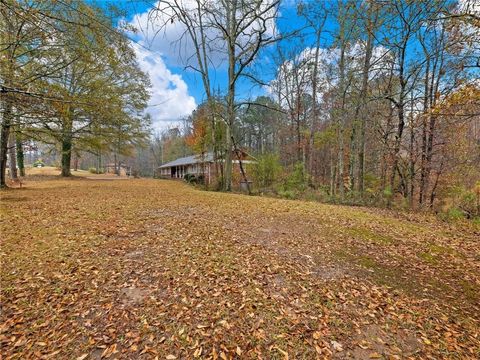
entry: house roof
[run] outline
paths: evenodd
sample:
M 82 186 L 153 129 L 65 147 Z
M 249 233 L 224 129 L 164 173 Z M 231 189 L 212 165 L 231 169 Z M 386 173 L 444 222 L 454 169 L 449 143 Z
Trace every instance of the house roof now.
M 176 159 L 176 160 L 166 163 L 160 166 L 159 168 L 166 168 L 176 166 L 180 166 L 193 164 L 205 162 L 213 162 L 213 153 L 208 152 L 210 153 L 206 153 L 203 157 L 203 159 L 201 155 L 193 155 Z

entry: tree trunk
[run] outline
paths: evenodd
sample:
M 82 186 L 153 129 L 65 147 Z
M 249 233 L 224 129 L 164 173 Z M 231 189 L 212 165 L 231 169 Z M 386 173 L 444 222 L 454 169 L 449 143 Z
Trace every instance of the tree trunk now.
M 334 197 L 336 194 L 336 170 L 334 158 L 333 154 L 330 154 L 330 196 Z
M 442 159 L 439 168 L 438 172 L 437 172 L 430 196 L 430 200 L 429 207 L 432 208 L 435 200 L 436 194 L 436 190 L 438 185 L 439 179 L 443 171 L 444 164 L 444 160 L 445 156 L 446 155 L 442 154 Z
M 6 165 L 7 161 L 8 145 L 10 137 L 11 126 L 13 126 L 13 101 L 12 94 L 7 92 L 2 91 L 0 100 L 2 100 L 3 110 L 1 127 L 0 146 L 0 188 L 6 188 Z M 14 87 L 15 67 L 15 50 L 18 46 L 8 46 L 2 50 L 1 56 L 2 58 L 2 66 L 0 69 L 0 76 L 6 88 L 10 88 Z M 16 18 L 14 10 L 2 11 L 2 15 L 8 14 L 13 16 L 5 16 L 5 19 L 2 19 L 2 42 L 8 44 L 14 44 L 18 43 L 18 40 L 16 31 L 11 20 Z
M 62 149 L 61 166 L 61 176 L 66 177 L 71 176 L 71 157 L 72 151 L 73 129 L 73 122 L 74 110 L 70 107 L 66 110 L 66 115 L 63 120 L 62 127 L 63 125 L 62 132 L 61 145 Z
M 100 171 L 101 159 L 101 155 L 100 150 L 97 155 L 96 168 L 96 172 L 98 175 Z
M 297 153 L 296 155 L 297 159 L 296 160 L 300 162 L 302 162 L 303 157 L 302 152 L 302 137 L 300 123 L 300 116 L 298 107 L 297 106 L 296 123 L 296 127 L 297 147 Z M 305 165 L 304 162 L 303 165 Z
M 345 56 L 346 46 L 345 39 L 342 39 L 342 43 L 341 50 L 339 66 L 339 86 L 341 101 L 340 107 L 339 111 L 337 115 L 337 124 L 338 128 L 337 132 L 338 136 L 338 172 L 339 194 L 341 200 L 343 200 L 345 192 L 344 175 L 344 135 L 345 97 L 346 93 L 345 84 Z
M 114 174 L 118 176 L 119 174 L 119 169 L 117 165 L 117 155 L 115 151 L 114 156 Z
M 10 177 L 14 180 L 18 179 L 17 167 L 16 158 L 16 148 L 15 133 L 11 131 L 10 130 L 9 139 L 9 143 L 8 147 L 9 157 Z
M 428 190 L 430 183 L 430 177 L 432 161 L 433 153 L 433 146 L 435 129 L 436 119 L 436 115 L 430 115 L 429 119 L 430 117 L 428 132 L 426 152 L 425 162 L 425 166 L 424 173 L 425 171 L 423 194 L 425 195 Z
M 231 127 L 229 123 L 226 127 L 225 152 L 225 163 L 224 168 L 223 175 L 224 188 L 223 186 L 224 191 L 231 191 L 232 173 L 232 144 L 231 137 L 232 139 L 231 131 Z
M 232 136 L 232 141 L 235 153 L 238 159 L 239 163 L 239 167 L 243 178 L 246 184 L 247 190 L 249 195 L 251 195 L 251 191 L 249 182 L 244 169 L 241 157 L 241 154 L 237 146 L 233 137 Z
M 434 59 L 433 66 L 430 79 L 426 75 L 425 82 L 425 93 L 424 106 L 426 109 L 424 118 L 422 140 L 422 165 L 419 204 L 424 204 L 426 201 L 426 196 L 430 183 L 430 177 L 432 162 L 434 141 L 435 139 L 436 115 L 429 113 L 427 118 L 426 111 L 435 108 L 437 98 L 437 94 L 442 72 L 443 64 L 443 56 L 441 54 L 440 58 L 436 57 Z M 432 190 L 430 198 L 430 207 L 432 206 L 435 195 L 435 190 Z M 429 61 L 427 64 L 427 75 L 429 70 Z M 438 74 L 437 73 L 437 67 L 439 67 Z M 443 37 L 443 29 L 442 31 L 442 39 Z M 427 125 L 427 119 L 428 121 L 428 128 Z M 428 83 L 430 81 L 430 86 Z
M 19 170 L 19 174 L 22 178 L 23 177 L 25 176 L 24 155 L 22 138 L 21 134 L 17 132 L 16 135 L 16 140 L 17 160 L 17 165 Z
M 12 122 L 12 103 L 9 95 L 6 95 L 4 99 L 4 107 L 2 123 L 1 131 L 0 144 L 0 188 L 4 188 L 8 186 L 6 186 L 6 167 L 7 161 L 8 145 L 10 134 L 10 130 Z
M 402 137 L 405 124 L 404 117 L 404 111 L 403 98 L 397 109 L 398 113 L 398 124 L 394 142 L 393 160 L 390 179 L 390 190 L 394 193 L 396 173 L 397 173 L 398 162 L 398 158 L 400 151 Z M 391 205 L 391 199 L 388 204 Z
M 366 47 L 365 62 L 364 60 L 362 79 L 362 86 L 360 94 L 359 110 L 360 120 L 360 128 L 358 152 L 358 190 L 363 196 L 365 188 L 365 155 L 366 133 L 367 116 L 365 106 L 367 102 L 367 97 L 369 73 L 371 64 L 371 60 L 373 49 L 373 23 L 369 18 L 368 25 L 368 35 Z M 371 8 L 369 5 L 369 11 Z
M 356 117 L 353 121 L 350 139 L 349 160 L 348 166 L 349 178 L 349 185 L 350 190 L 354 190 L 357 185 L 356 177 L 357 157 L 357 137 L 358 139 L 357 130 L 357 122 Z
M 426 159 L 427 137 L 427 127 L 426 114 L 423 114 L 422 119 L 422 134 L 421 157 L 421 168 L 419 188 L 419 196 L 418 201 L 420 205 L 422 205 L 425 195 L 424 197 L 425 185 L 425 171 Z
M 390 131 L 392 127 L 392 123 L 394 118 L 394 112 L 396 107 L 390 104 L 389 113 L 387 117 L 385 129 L 382 134 L 381 151 L 381 187 L 384 192 L 387 188 L 388 166 L 388 161 L 391 156 L 391 150 L 389 146 Z
M 232 173 L 232 145 L 233 129 L 235 121 L 235 85 L 236 79 L 235 75 L 236 53 L 236 46 L 234 37 L 236 24 L 235 22 L 236 2 L 232 2 L 227 10 L 227 30 L 230 37 L 228 40 L 228 83 L 227 106 L 227 119 L 225 145 L 225 157 L 224 174 L 223 178 L 224 182 L 224 191 L 231 191 Z
M 421 206 L 424 201 L 425 195 L 426 163 L 427 141 L 427 122 L 429 107 L 430 107 L 428 94 L 429 92 L 430 60 L 429 55 L 426 58 L 426 66 L 424 84 L 424 90 L 423 109 L 422 120 L 423 124 L 422 131 L 421 161 L 420 183 L 419 186 L 419 197 L 418 201 Z
M 320 47 L 321 35 L 326 18 L 325 16 L 322 23 L 319 27 L 316 33 L 315 52 L 314 65 L 312 77 L 312 98 L 313 102 L 312 107 L 312 115 L 310 131 L 309 146 L 309 156 L 308 171 L 311 177 L 313 176 L 314 160 L 314 141 L 315 133 L 317 125 L 318 114 L 317 97 L 317 88 L 318 67 L 320 51 Z
M 70 172 L 71 164 L 71 158 L 72 142 L 72 138 L 71 133 L 70 135 L 64 136 L 62 139 L 62 149 L 61 168 L 62 166 L 61 176 L 66 177 L 72 176 L 71 175 L 71 170 Z
M 400 87 L 399 96 L 399 100 L 395 104 L 397 109 L 398 115 L 398 121 L 397 130 L 394 141 L 393 161 L 392 166 L 390 180 L 390 188 L 392 195 L 394 194 L 395 180 L 396 176 L 399 157 L 400 150 L 405 123 L 405 95 L 406 90 L 407 82 L 405 78 L 405 66 L 406 50 L 408 39 L 408 37 L 406 37 L 400 50 L 399 71 L 399 75 L 398 75 Z M 392 196 L 389 200 L 388 206 L 392 205 L 391 204 Z
M 78 171 L 79 158 L 78 154 L 75 154 L 74 163 L 74 171 Z
M 412 100 L 411 113 L 410 133 L 409 156 L 409 176 L 410 180 L 409 201 L 410 207 L 413 208 L 414 203 L 415 181 L 415 171 L 414 150 L 415 138 L 414 125 L 413 120 L 414 122 L 413 107 L 413 102 Z

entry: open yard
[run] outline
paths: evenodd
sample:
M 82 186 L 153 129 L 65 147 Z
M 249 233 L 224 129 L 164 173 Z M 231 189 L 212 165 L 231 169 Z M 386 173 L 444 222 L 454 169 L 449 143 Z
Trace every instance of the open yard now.
M 54 359 L 147 359 L 234 358 L 293 359 L 335 358 L 339 359 L 480 358 L 480 232 L 478 228 L 443 223 L 433 218 L 377 210 L 200 191 L 179 182 L 141 179 L 120 181 L 80 177 L 63 180 L 38 175 L 21 188 L 1 192 L 1 350 L 3 359 L 49 358 Z

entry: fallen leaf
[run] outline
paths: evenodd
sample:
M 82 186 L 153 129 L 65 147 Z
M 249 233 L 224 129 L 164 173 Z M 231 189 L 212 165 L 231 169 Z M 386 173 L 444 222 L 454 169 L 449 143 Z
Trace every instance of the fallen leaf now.
M 423 342 L 427 345 L 431 345 L 431 341 L 428 339 L 424 337 L 422 337 Z
M 194 353 L 194 357 L 196 358 L 200 356 L 201 356 L 202 352 L 202 347 L 200 347 L 196 349 Z
M 336 351 L 341 352 L 343 351 L 343 347 L 342 344 L 336 341 L 331 341 L 331 343 L 333 347 Z

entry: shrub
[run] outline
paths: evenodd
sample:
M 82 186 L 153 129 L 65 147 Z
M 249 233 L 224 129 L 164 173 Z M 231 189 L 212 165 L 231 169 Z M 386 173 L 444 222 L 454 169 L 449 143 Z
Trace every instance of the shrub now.
M 199 174 L 201 175 L 196 176 L 196 183 L 203 184 L 205 183 L 205 179 L 203 174 Z
M 462 195 L 460 202 L 459 207 L 469 215 L 469 217 L 473 217 L 473 216 L 478 214 L 477 209 L 477 199 L 475 193 L 472 191 L 465 191 Z
M 195 176 L 194 174 L 190 174 L 188 173 L 183 176 L 183 177 L 186 182 L 190 183 L 194 183 L 195 181 Z
M 393 194 L 392 190 L 391 190 L 390 186 L 388 186 L 383 190 L 383 194 L 384 198 L 388 199 L 392 198 Z
M 292 172 L 287 174 L 286 175 L 279 186 L 277 186 L 277 193 L 282 197 L 289 199 L 303 198 L 307 198 L 310 196 L 306 192 L 308 188 L 308 179 L 306 175 L 303 163 L 299 162 L 294 167 Z
M 38 159 L 40 160 L 36 160 L 33 164 L 33 167 L 44 167 L 45 165 L 43 161 L 44 160 Z
M 328 194 L 328 191 L 326 191 L 321 187 L 317 189 L 310 188 L 312 189 L 308 189 L 302 194 L 301 198 L 308 201 L 323 202 L 327 202 L 330 198 Z
M 292 174 L 291 172 L 284 183 L 284 190 L 294 190 L 302 192 L 306 189 L 307 181 L 305 174 L 305 171 L 303 163 L 299 162 L 295 164 Z
M 447 219 L 450 220 L 459 220 L 464 218 L 464 212 L 458 208 L 454 207 L 453 207 L 449 209 L 447 213 Z
M 353 190 L 351 191 L 346 192 L 344 200 L 344 203 L 351 205 L 361 205 L 363 204 L 363 200 L 360 192 Z
M 381 202 L 383 206 L 391 205 L 391 203 L 393 199 L 394 194 L 390 186 L 386 186 L 381 193 L 380 202 Z
M 462 213 L 462 217 L 473 218 L 480 216 L 480 184 L 478 183 L 470 190 L 462 186 L 453 186 L 449 188 L 448 195 L 447 217 L 451 218 L 450 211 L 456 212 L 459 211 Z
M 252 175 L 253 180 L 256 185 L 260 188 L 267 188 L 273 185 L 277 179 L 282 169 L 281 164 L 280 166 L 278 155 L 276 154 L 266 154 L 259 157 L 255 163 L 250 165 L 249 169 Z
M 296 191 L 290 190 L 279 190 L 278 193 L 281 197 L 288 199 L 295 199 L 298 197 L 298 193 Z
M 94 167 L 90 167 L 88 171 L 93 174 L 102 174 L 105 172 L 102 169 L 98 169 L 98 172 L 97 169 Z
M 381 178 L 371 173 L 366 173 L 364 179 L 364 184 L 366 191 L 377 192 L 381 189 Z
M 197 175 L 193 174 L 185 174 L 184 176 L 184 180 L 189 183 L 192 184 L 204 184 L 204 176 L 201 174 Z

